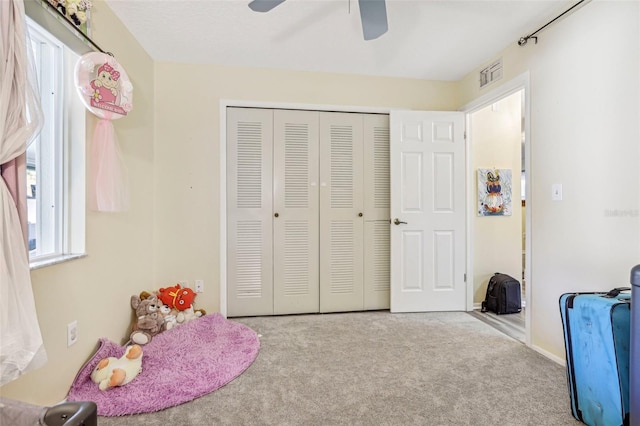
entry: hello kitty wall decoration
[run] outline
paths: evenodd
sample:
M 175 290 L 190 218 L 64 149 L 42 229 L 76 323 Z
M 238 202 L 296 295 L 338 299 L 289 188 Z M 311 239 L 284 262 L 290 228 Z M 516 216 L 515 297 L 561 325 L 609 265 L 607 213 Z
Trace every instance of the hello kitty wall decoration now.
M 126 171 L 112 121 L 127 116 L 133 109 L 133 87 L 123 67 L 110 55 L 98 52 L 91 52 L 80 57 L 75 68 L 75 83 L 77 92 L 86 108 L 100 119 L 93 135 L 93 145 L 90 151 L 90 194 L 89 205 L 94 210 L 108 212 L 119 212 L 128 210 L 129 202 Z

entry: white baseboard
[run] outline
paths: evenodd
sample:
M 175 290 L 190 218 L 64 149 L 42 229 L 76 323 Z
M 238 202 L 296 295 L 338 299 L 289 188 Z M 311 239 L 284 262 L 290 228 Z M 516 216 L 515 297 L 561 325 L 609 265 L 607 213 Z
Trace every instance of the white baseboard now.
M 537 352 L 555 362 L 563 366 L 564 367 L 566 367 L 566 363 L 565 359 L 559 357 L 537 346 L 533 345 L 529 346 Z

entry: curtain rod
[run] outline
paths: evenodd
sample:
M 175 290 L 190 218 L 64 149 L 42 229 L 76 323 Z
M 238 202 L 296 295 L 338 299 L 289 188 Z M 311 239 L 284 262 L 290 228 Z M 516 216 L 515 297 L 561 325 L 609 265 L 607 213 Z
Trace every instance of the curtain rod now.
M 528 40 L 534 38 L 536 45 L 538 37 L 535 35 L 550 25 L 575 9 L 582 4 L 591 0 L 581 0 L 568 9 L 529 35 L 522 37 L 518 40 L 518 45 L 523 46 L 527 44 Z
M 102 53 L 108 54 L 113 57 L 114 56 L 111 52 L 107 52 L 98 46 L 89 36 L 84 33 L 75 25 L 56 7 L 47 0 L 41 0 L 41 2 L 47 5 L 49 9 L 51 9 L 67 22 L 79 36 L 82 39 L 89 42 L 93 47 Z

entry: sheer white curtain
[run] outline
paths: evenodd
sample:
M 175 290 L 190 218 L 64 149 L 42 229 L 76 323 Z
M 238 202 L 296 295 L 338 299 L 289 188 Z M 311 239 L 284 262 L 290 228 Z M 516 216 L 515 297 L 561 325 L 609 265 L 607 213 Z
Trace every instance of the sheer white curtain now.
M 47 361 L 37 317 L 30 276 L 28 255 L 22 222 L 17 206 L 23 204 L 20 188 L 22 179 L 18 178 L 24 171 L 24 158 L 20 158 L 24 153 L 30 140 L 41 128 L 42 114 L 37 93 L 30 48 L 28 44 L 23 0 L 0 0 L 1 39 L 0 44 L 0 162 L 5 172 L 10 169 L 14 178 L 0 178 L 0 387 L 23 374 L 41 366 Z

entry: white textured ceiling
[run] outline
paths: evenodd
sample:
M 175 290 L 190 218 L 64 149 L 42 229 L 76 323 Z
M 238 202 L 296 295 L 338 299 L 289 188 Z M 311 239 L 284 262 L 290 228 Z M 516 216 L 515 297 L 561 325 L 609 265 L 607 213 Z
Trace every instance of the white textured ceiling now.
M 198 63 L 315 71 L 456 81 L 510 44 L 537 29 L 575 3 L 564 0 L 387 0 L 388 32 L 376 40 L 363 41 L 357 0 L 288 0 L 268 13 L 252 12 L 248 6 L 249 0 L 107 0 L 108 4 L 155 61 Z M 542 32 L 540 42 L 545 40 Z

